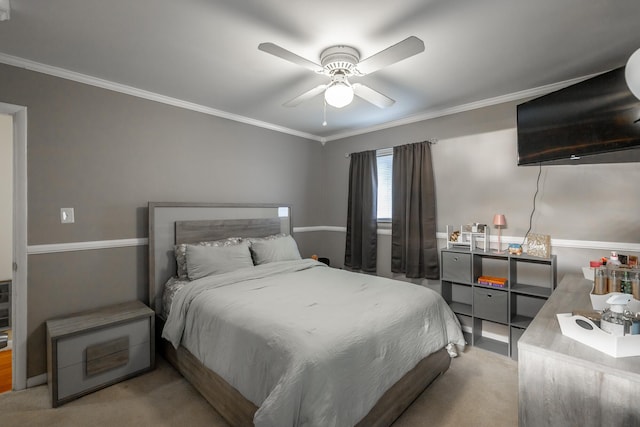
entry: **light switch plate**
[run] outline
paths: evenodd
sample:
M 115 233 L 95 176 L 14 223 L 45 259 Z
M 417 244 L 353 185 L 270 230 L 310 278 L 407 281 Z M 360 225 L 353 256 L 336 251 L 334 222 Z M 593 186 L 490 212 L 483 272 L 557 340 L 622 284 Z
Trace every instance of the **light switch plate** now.
M 74 212 L 74 208 L 61 208 L 60 213 L 61 224 L 62 223 L 74 223 L 75 221 Z

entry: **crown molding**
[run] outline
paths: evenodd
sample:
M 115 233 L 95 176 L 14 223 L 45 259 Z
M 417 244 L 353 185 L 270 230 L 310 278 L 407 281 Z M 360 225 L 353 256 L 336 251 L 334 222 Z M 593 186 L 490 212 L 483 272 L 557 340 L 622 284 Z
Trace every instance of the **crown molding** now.
M 593 74 L 534 88 L 495 97 L 447 108 L 429 110 L 419 114 L 381 124 L 376 126 L 361 129 L 332 135 L 324 138 L 326 142 L 338 140 L 350 137 L 382 130 L 436 118 L 496 105 L 503 103 L 534 97 L 541 96 L 577 83 L 596 76 L 602 73 Z
M 198 104 L 163 95 L 80 73 L 9 55 L 0 52 L 0 62 L 9 65 L 89 85 L 149 100 L 189 110 L 238 122 L 303 138 L 322 142 L 323 138 L 318 136 L 250 118 L 230 113 Z
M 117 92 L 226 119 L 286 134 L 320 142 L 324 145 L 328 142 L 427 120 L 526 98 L 540 96 L 582 81 L 600 74 L 598 73 L 496 97 L 442 109 L 434 109 L 401 119 L 392 121 L 379 125 L 327 136 L 320 136 L 284 127 L 250 118 L 163 95 L 61 68 L 10 55 L 0 52 L 0 62 L 9 65 Z

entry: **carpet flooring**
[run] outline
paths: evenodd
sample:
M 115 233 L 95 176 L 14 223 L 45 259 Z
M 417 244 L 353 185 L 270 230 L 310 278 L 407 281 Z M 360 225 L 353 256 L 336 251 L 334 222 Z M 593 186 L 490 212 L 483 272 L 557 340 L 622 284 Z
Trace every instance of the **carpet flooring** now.
M 166 426 L 195 427 L 202 426 L 219 427 L 228 426 L 223 420 L 186 380 L 163 359 L 158 356 L 156 370 L 98 391 L 54 409 L 50 407 L 47 385 L 40 386 L 16 392 L 0 393 L 0 426 L 45 426 L 49 427 L 100 426 Z M 450 369 L 425 391 L 394 424 L 394 427 L 439 426 L 511 427 L 517 425 L 518 386 L 517 381 L 517 363 L 505 357 L 469 346 L 458 358 L 453 359 Z

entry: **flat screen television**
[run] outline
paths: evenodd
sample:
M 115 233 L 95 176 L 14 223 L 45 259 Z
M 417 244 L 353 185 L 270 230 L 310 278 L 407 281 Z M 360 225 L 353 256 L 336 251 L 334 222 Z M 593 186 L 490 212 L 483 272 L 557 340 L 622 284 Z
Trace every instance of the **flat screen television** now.
M 517 135 L 518 165 L 636 162 L 640 160 L 640 101 L 628 89 L 624 74 L 624 66 L 521 104 L 517 106 Z

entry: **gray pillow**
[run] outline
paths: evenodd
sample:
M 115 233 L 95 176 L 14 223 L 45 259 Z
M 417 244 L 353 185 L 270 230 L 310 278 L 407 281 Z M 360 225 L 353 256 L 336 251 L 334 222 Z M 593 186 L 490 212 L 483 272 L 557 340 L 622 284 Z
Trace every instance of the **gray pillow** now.
M 288 235 L 273 239 L 257 240 L 252 241 L 250 248 L 253 258 L 253 262 L 257 265 L 259 265 L 271 262 L 297 260 L 301 259 L 301 257 L 296 243 L 292 236 Z
M 188 277 L 186 263 L 186 248 L 189 244 L 180 244 L 174 246 L 174 251 L 176 262 L 177 267 L 176 274 L 179 279 L 187 279 Z M 197 243 L 197 245 L 204 246 L 230 246 L 239 244 L 243 239 L 239 237 L 231 237 L 225 239 L 214 241 L 205 241 Z
M 188 278 L 192 281 L 206 276 L 225 273 L 248 267 L 253 267 L 253 263 L 247 242 L 242 242 L 238 244 L 230 246 L 211 246 L 187 245 L 186 250 L 186 263 Z
M 272 240 L 278 239 L 284 237 L 288 236 L 287 235 L 286 233 L 277 233 L 279 234 L 268 235 L 270 236 L 258 237 L 251 237 L 245 238 L 252 244 L 257 241 Z

